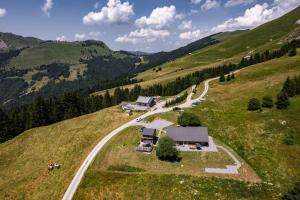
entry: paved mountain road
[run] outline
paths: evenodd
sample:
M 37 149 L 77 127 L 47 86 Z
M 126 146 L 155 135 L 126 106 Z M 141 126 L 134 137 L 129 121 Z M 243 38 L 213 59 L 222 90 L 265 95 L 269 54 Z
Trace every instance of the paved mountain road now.
M 125 129 L 136 124 L 136 119 L 134 119 L 124 124 L 111 132 L 100 141 L 92 150 L 86 158 L 82 164 L 73 178 L 63 197 L 63 200 L 72 200 L 73 197 L 85 173 L 89 166 L 93 161 L 98 153 L 109 140 L 116 135 Z M 209 87 L 209 83 L 210 81 L 218 79 L 220 77 L 216 77 L 216 78 L 209 79 L 205 81 L 205 86 L 204 90 L 201 95 L 197 98 L 193 100 L 191 98 L 193 94 L 193 93 L 189 94 L 186 100 L 186 102 L 176 107 L 184 108 L 191 107 L 192 103 L 201 101 L 206 94 L 207 94 Z M 152 115 L 171 111 L 174 107 L 164 108 L 163 107 L 166 102 L 160 102 L 150 111 L 144 114 L 137 118 L 145 118 Z M 195 87 L 194 85 L 193 88 Z

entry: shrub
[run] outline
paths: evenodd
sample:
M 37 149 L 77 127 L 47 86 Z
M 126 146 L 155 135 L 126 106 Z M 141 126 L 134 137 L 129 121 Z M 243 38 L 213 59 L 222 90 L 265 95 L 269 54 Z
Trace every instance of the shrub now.
M 292 190 L 290 190 L 287 194 L 282 197 L 282 200 L 299 200 L 300 198 L 300 182 L 297 182 Z
M 249 111 L 253 111 L 260 110 L 261 109 L 261 105 L 259 100 L 257 98 L 253 98 L 249 100 L 248 105 L 248 109 Z
M 175 142 L 169 137 L 165 136 L 165 137 L 160 138 L 158 146 L 156 150 L 156 156 L 161 160 L 174 161 L 178 160 L 179 151 L 176 149 Z
M 231 80 L 231 76 L 232 75 L 228 74 L 226 80 L 226 81 L 230 81 Z
M 186 126 L 201 126 L 200 120 L 199 119 L 195 114 L 186 112 L 183 112 L 178 118 L 177 120 L 178 124 L 185 127 Z
M 219 79 L 220 82 L 224 82 L 225 81 L 225 77 L 224 74 L 222 74 Z
M 289 102 L 287 93 L 283 92 L 280 92 L 277 97 L 277 100 L 276 105 L 277 109 L 286 109 L 290 104 Z
M 281 92 L 285 92 L 288 96 L 288 97 L 292 97 L 296 95 L 296 83 L 295 81 L 290 79 L 290 77 L 287 77 L 286 81 L 285 81 Z
M 289 56 L 295 56 L 297 53 L 296 48 L 291 48 L 293 49 L 289 52 Z
M 262 107 L 268 108 L 272 108 L 273 106 L 273 100 L 271 96 L 265 96 L 264 98 L 263 96 L 262 103 Z
M 235 74 L 233 72 L 231 75 L 231 79 L 235 79 Z
M 168 101 L 166 103 L 165 107 L 169 107 L 170 106 L 178 103 L 181 102 L 187 98 L 188 94 L 186 91 L 184 94 L 180 96 L 175 98 L 175 99 Z
M 293 145 L 294 143 L 294 136 L 290 134 L 287 134 L 285 135 L 283 140 L 284 144 L 289 145 Z

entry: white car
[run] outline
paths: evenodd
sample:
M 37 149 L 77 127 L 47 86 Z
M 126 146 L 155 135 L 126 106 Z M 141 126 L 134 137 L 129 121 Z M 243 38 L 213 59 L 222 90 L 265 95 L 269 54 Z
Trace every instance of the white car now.
M 136 122 L 140 122 L 144 119 L 141 118 L 138 118 L 137 117 Z

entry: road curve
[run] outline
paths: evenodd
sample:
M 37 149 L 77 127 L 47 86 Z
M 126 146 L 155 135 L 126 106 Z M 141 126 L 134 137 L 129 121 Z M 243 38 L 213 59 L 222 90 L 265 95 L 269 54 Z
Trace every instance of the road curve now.
M 124 124 L 111 132 L 100 141 L 92 150 L 86 158 L 82 164 L 73 178 L 63 197 L 63 200 L 72 200 L 73 197 L 85 173 L 89 166 L 93 161 L 98 153 L 109 140 L 123 130 L 129 127 L 134 125 L 136 121 L 136 119 L 134 119 Z M 197 99 L 191 100 L 191 96 L 194 94 L 190 94 L 187 98 L 186 102 L 176 107 L 184 108 L 191 107 L 191 104 L 195 102 L 203 100 L 203 98 L 207 93 L 209 89 L 209 82 L 217 79 L 220 77 L 216 77 L 216 78 L 209 79 L 205 81 L 205 86 L 204 90 L 200 96 Z M 167 112 L 171 111 L 174 107 L 164 108 L 162 107 L 166 104 L 163 102 L 154 107 L 157 109 L 152 109 L 152 110 L 140 116 L 139 118 L 144 118 L 155 114 Z

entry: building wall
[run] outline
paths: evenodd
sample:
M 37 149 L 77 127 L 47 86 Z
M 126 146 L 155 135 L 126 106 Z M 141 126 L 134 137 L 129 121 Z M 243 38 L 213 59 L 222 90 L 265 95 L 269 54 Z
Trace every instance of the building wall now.
M 196 145 L 198 143 L 202 146 L 209 146 L 208 142 L 190 142 L 176 141 L 176 144 L 179 145 Z

